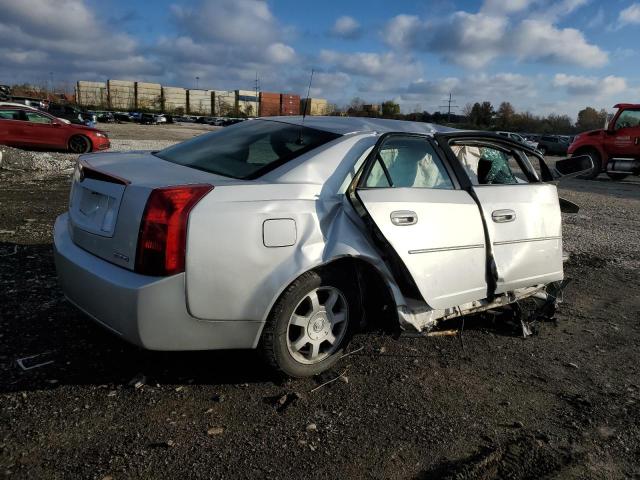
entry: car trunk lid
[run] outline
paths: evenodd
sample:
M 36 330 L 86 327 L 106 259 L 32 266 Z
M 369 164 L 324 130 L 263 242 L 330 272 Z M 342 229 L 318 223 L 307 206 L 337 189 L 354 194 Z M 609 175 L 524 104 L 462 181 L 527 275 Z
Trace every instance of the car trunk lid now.
M 70 198 L 70 232 L 74 243 L 89 252 L 103 259 L 126 268 L 133 270 L 135 266 L 135 258 L 140 225 L 147 200 L 154 189 L 176 185 L 202 184 L 217 185 L 243 183 L 243 181 L 211 174 L 165 161 L 146 151 L 124 153 L 108 152 L 81 156 L 74 174 Z

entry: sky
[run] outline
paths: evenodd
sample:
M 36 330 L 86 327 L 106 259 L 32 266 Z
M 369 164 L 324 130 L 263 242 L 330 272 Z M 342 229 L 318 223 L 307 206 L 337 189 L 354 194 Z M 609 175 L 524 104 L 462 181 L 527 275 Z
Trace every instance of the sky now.
M 450 92 L 459 109 L 471 102 L 489 100 L 495 105 L 509 100 L 517 110 L 542 115 L 554 113 L 576 117 L 578 111 L 588 105 L 609 110 L 617 102 L 640 102 L 640 1 L 628 0 L 456 0 L 424 1 L 384 0 L 267 0 L 0 0 L 0 83 L 45 83 L 72 85 L 78 80 L 128 79 L 189 88 L 232 89 L 255 89 L 256 74 L 262 91 L 306 94 L 310 73 L 314 70 L 311 95 L 342 106 L 358 96 L 370 104 L 395 99 L 405 112 L 441 110 Z

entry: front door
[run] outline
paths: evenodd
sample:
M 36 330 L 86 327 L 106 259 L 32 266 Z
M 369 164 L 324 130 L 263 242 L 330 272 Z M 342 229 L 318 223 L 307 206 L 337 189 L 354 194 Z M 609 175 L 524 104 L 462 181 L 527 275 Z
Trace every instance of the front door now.
M 561 217 L 556 185 L 541 182 L 526 156 L 516 144 L 487 136 L 463 134 L 449 134 L 438 137 L 443 147 L 448 149 L 449 156 L 456 158 L 470 182 L 470 188 L 481 207 L 490 242 L 490 261 L 495 290 L 498 294 L 524 287 L 545 284 L 563 279 Z
M 622 111 L 616 118 L 613 124 L 613 129 L 609 134 L 605 136 L 605 146 L 607 153 L 613 157 L 640 158 L 640 109 L 627 109 Z
M 487 297 L 485 236 L 480 212 L 471 195 L 461 188 L 452 170 L 428 136 L 396 133 L 383 135 L 367 159 L 360 174 L 349 191 L 350 200 L 371 231 L 373 237 L 400 283 L 404 276 L 432 308 L 444 309 Z
M 66 148 L 66 133 L 64 128 L 59 124 L 54 122 L 54 118 L 39 112 L 34 111 L 24 110 L 25 120 L 26 120 L 25 131 L 28 137 L 28 141 L 29 145 L 53 148 Z

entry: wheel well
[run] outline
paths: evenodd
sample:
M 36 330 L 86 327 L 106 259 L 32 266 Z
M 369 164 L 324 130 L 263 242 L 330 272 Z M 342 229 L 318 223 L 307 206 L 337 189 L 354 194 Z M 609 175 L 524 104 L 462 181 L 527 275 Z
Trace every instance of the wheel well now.
M 585 145 L 576 149 L 573 153 L 573 155 L 578 155 L 587 154 L 591 151 L 595 151 L 598 155 L 600 157 L 600 161 L 601 167 L 604 160 L 604 157 L 602 153 L 597 147 L 590 145 Z M 593 158 L 594 162 L 595 164 L 595 158 L 594 160 Z
M 358 285 L 358 290 L 360 297 L 363 324 L 368 328 L 379 328 L 391 331 L 395 331 L 399 325 L 395 301 L 388 285 L 379 270 L 367 261 L 354 257 L 342 257 L 316 268 L 315 270 L 336 269 L 342 272 L 348 272 L 352 277 L 354 283 Z

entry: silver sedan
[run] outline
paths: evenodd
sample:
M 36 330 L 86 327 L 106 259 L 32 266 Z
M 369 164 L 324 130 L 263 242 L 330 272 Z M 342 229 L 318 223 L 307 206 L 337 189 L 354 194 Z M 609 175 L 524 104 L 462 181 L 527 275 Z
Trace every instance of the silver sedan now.
M 100 324 L 132 343 L 154 350 L 183 350 L 259 348 L 274 367 L 291 376 L 313 376 L 338 361 L 364 314 L 378 315 L 385 305 L 403 328 L 430 329 L 440 320 L 509 304 L 527 296 L 545 299 L 547 288 L 563 279 L 561 219 L 557 190 L 529 162 L 536 153 L 525 145 L 497 135 L 458 131 L 423 123 L 336 117 L 276 117 L 245 122 L 154 152 L 102 153 L 82 156 L 75 172 L 68 210 L 55 223 L 55 259 L 62 288 L 70 301 Z

